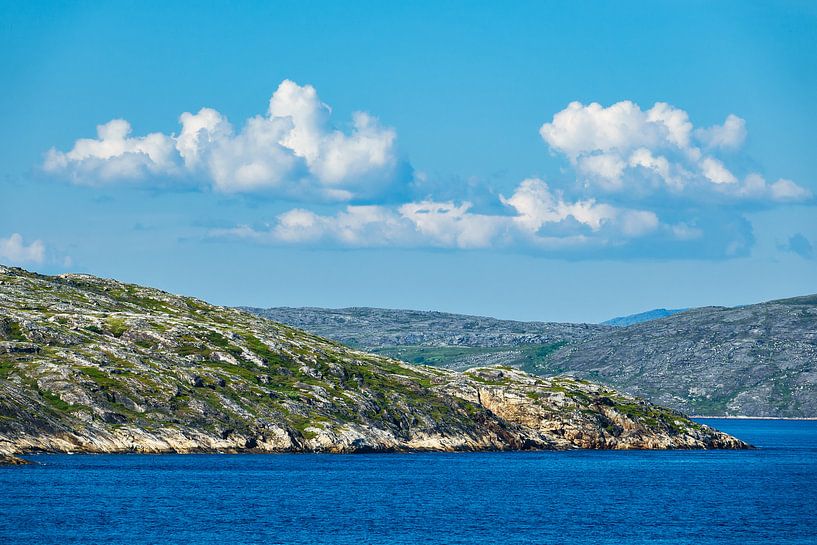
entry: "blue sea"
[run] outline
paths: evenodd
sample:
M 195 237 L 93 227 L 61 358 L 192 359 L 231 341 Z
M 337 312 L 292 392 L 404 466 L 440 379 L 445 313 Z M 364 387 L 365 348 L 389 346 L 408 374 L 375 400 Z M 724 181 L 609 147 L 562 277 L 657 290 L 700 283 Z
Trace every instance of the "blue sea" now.
M 103 544 L 254 544 L 258 543 L 385 544 L 449 543 L 454 544 L 534 543 L 639 544 L 817 544 L 817 421 L 715 420 L 704 421 L 760 447 L 751 451 L 593 451 L 443 454 L 304 455 L 30 455 L 36 465 L 0 469 L 0 544 L 84 543 Z

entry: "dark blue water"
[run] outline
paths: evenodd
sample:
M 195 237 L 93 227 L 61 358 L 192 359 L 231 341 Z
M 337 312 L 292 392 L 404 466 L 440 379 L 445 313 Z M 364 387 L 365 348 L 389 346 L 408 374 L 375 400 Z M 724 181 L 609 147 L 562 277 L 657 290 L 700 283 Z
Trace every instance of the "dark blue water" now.
M 0 544 L 64 543 L 197 544 L 294 543 L 392 544 L 425 543 L 488 544 L 494 543 L 693 544 L 817 544 L 817 422 L 706 420 L 713 425 L 762 447 L 755 451 L 607 452 L 362 455 L 117 455 L 41 455 L 29 457 L 40 465 L 0 469 Z

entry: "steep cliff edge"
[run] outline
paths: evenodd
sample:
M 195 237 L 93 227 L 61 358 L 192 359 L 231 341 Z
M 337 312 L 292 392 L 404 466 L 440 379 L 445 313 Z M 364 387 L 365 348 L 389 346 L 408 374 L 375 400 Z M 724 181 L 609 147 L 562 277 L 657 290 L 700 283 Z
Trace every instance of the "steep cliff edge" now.
M 198 451 L 319 452 L 605 448 L 745 448 L 746 444 L 672 411 L 579 379 L 535 377 L 509 368 L 477 368 L 462 373 L 409 364 L 356 350 L 238 310 L 214 306 L 192 298 L 85 275 L 44 276 L 0 266 L 0 457 L 35 451 L 68 452 L 194 452 Z

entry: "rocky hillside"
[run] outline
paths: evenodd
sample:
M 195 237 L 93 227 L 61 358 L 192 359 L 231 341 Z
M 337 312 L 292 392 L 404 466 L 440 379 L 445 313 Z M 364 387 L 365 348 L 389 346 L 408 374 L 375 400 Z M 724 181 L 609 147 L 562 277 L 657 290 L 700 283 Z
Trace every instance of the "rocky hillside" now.
M 331 338 L 354 342 L 367 349 L 406 361 L 460 370 L 479 365 L 509 365 L 539 375 L 569 374 L 605 384 L 690 414 L 795 417 L 817 417 L 817 295 L 733 308 L 711 307 L 693 309 L 623 327 L 502 321 L 485 318 L 436 313 L 371 309 L 267 309 L 263 314 Z
M 574 375 L 597 380 L 692 414 L 794 417 L 817 417 L 817 296 L 808 296 L 734 308 L 712 307 L 694 309 L 665 318 L 608 331 L 570 345 L 553 354 L 542 368 L 543 373 L 569 372 Z
M 430 311 L 397 310 L 362 307 L 339 309 L 277 307 L 264 309 L 246 307 L 244 310 L 338 341 L 350 346 L 400 359 L 409 363 L 425 364 L 457 370 L 486 365 L 504 365 L 534 371 L 547 355 L 565 345 L 613 329 L 603 325 L 538 322 L 525 322 Z
M 0 455 L 6 456 L 33 451 L 79 452 L 306 451 L 353 452 L 361 451 L 605 448 L 738 448 L 746 446 L 734 438 L 691 421 L 680 414 L 579 379 L 534 377 L 510 368 L 480 368 L 461 373 L 408 364 L 353 349 L 236 309 L 217 307 L 192 298 L 176 296 L 157 290 L 84 275 L 44 276 L 0 266 Z
M 406 345 L 489 347 L 529 345 L 545 345 L 561 341 L 570 341 L 585 338 L 595 333 L 611 329 L 601 325 L 543 322 L 525 322 L 431 311 L 402 310 L 359 307 L 339 309 L 278 307 L 264 309 L 245 306 L 244 310 L 333 339 L 348 345 L 366 349 Z
M 684 311 L 689 309 L 670 309 L 660 308 L 634 314 L 614 318 L 604 321 L 602 325 L 608 325 L 620 327 L 628 326 L 670 316 Z

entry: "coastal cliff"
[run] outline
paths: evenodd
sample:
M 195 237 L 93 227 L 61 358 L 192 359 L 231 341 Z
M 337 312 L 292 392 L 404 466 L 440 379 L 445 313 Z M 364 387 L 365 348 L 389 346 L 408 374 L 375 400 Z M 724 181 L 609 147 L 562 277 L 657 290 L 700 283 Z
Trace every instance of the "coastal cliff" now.
M 597 448 L 611 449 L 746 448 L 747 444 L 669 410 L 591 382 L 567 377 L 540 378 L 508 367 L 483 367 L 460 372 L 409 364 L 357 350 L 239 310 L 215 306 L 196 299 L 86 275 L 45 276 L 0 266 L 0 459 L 30 452 L 297 452 L 444 451 Z

